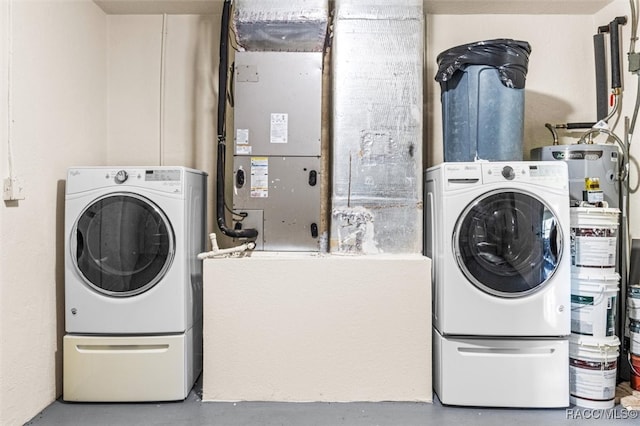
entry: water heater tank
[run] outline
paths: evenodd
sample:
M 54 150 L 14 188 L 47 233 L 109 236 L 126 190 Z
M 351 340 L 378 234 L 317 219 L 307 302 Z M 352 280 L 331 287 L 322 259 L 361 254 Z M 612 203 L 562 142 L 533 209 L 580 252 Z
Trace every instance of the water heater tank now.
M 616 179 L 620 163 L 618 147 L 614 145 L 596 144 L 575 144 L 571 145 L 555 145 L 542 147 L 531 150 L 531 159 L 543 161 L 557 160 L 566 162 L 568 166 L 570 200 L 572 205 L 584 200 L 584 193 L 588 180 L 592 182 L 595 178 L 599 181 L 604 201 L 612 208 L 619 208 L 620 182 Z

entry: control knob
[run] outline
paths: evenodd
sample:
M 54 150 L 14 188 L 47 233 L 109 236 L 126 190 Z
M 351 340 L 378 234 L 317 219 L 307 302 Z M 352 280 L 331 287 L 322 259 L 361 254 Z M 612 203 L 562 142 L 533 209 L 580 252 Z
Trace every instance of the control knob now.
M 121 184 L 125 182 L 128 178 L 129 177 L 128 173 L 124 170 L 121 170 L 117 172 L 115 176 L 115 182 L 119 184 Z
M 510 166 L 504 166 L 502 170 L 502 175 L 505 179 L 509 180 L 513 180 L 515 177 L 515 173 L 514 169 Z

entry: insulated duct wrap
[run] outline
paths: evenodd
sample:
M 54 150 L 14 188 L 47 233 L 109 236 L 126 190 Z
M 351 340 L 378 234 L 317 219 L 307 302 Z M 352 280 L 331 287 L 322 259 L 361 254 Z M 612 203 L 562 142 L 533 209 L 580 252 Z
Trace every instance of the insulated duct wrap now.
M 423 21 L 423 1 L 419 0 L 336 0 L 336 19 L 340 20 L 345 19 L 374 20 L 416 20 Z
M 377 253 L 420 253 L 422 249 L 422 207 L 423 73 L 424 23 L 421 0 L 371 1 L 336 1 L 336 17 L 333 46 L 333 106 L 332 203 L 330 251 L 336 253 L 372 254 Z
M 248 51 L 322 51 L 325 43 L 328 19 L 328 0 L 236 0 L 234 19 L 234 25 L 239 44 Z

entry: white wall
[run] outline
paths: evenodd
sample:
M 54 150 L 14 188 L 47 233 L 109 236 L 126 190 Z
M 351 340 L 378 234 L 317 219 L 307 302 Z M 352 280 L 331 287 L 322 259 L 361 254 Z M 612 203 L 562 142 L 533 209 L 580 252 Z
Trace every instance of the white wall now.
M 162 15 L 113 15 L 107 17 L 108 29 L 108 126 L 107 163 L 111 165 L 159 165 L 159 153 L 158 142 L 159 138 L 160 84 L 160 59 L 162 32 Z
M 431 348 L 431 260 L 419 255 L 327 256 L 258 253 L 246 258 L 209 259 L 204 262 L 204 351 L 202 384 L 204 401 L 325 401 L 329 402 L 370 401 L 432 401 Z
M 108 15 L 108 145 L 107 162 L 111 165 L 181 165 L 209 172 L 209 230 L 212 226 L 214 191 L 216 132 L 219 27 L 220 15 Z M 165 36 L 163 45 L 163 20 Z
M 63 228 L 64 182 L 67 168 L 74 164 L 103 164 L 106 159 L 106 21 L 104 13 L 90 0 L 22 1 L 0 1 L 0 66 L 2 79 L 0 83 L 0 151 L 0 178 L 9 177 L 9 116 L 7 95 L 11 91 L 11 157 L 14 173 L 24 180 L 26 197 L 23 201 L 3 202 L 0 206 L 0 339 L 0 425 L 22 424 L 54 400 L 61 392 L 61 341 L 64 329 L 63 304 Z M 11 62 L 11 82 L 8 81 L 9 58 Z M 12 56 L 9 55 L 9 39 L 12 39 Z
M 217 89 L 217 49 L 220 15 L 168 15 L 165 22 L 164 69 L 164 91 L 161 97 L 161 71 L 163 15 L 107 15 L 90 0 L 60 0 L 26 1 L 0 1 L 0 78 L 0 119 L 2 124 L 0 178 L 9 176 L 8 93 L 11 88 L 11 139 L 13 171 L 25 182 L 26 200 L 5 203 L 0 210 L 0 283 L 0 337 L 3 343 L 0 352 L 0 424 L 22 424 L 61 394 L 61 340 L 64 333 L 64 297 L 63 244 L 64 182 L 67 168 L 76 165 L 181 165 L 204 170 L 213 175 Z M 211 201 L 214 187 L 210 178 L 209 196 Z M 9 59 L 11 63 L 11 84 L 8 80 Z

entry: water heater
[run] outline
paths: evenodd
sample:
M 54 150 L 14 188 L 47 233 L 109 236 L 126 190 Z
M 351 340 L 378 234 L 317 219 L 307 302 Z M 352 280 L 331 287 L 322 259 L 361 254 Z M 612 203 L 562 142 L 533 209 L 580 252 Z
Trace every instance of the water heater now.
M 602 192 L 603 201 L 607 202 L 609 207 L 619 208 L 620 182 L 617 178 L 620 165 L 618 146 L 602 144 L 573 144 L 571 145 L 555 145 L 536 148 L 531 151 L 531 159 L 545 161 L 555 160 L 566 162 L 568 166 L 570 201 L 573 206 L 582 201 L 587 201 L 585 198 L 589 183 L 597 181 Z

